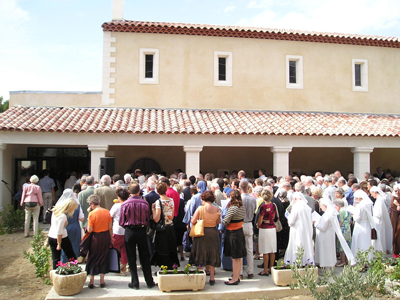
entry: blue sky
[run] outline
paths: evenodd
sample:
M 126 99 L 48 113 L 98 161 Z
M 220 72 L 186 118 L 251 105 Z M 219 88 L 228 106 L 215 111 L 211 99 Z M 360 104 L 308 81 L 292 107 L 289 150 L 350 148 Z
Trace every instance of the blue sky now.
M 102 31 L 101 26 L 103 22 L 111 21 L 112 0 L 0 0 L 0 38 L 2 42 L 0 48 L 0 95 L 9 100 L 9 91 L 29 90 L 52 91 L 101 91 L 102 49 Z M 274 28 L 362 34 L 400 37 L 400 13 L 399 0 L 240 0 L 124 0 L 124 19 L 131 20 L 178 22 L 208 24 L 217 24 Z

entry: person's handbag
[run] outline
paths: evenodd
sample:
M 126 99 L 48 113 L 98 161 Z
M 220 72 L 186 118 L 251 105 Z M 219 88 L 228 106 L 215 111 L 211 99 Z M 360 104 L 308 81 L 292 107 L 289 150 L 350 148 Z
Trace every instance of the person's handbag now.
M 52 208 L 48 208 L 45 213 L 44 220 L 47 224 L 51 224 L 52 212 Z
M 280 217 L 279 214 L 278 209 L 275 203 L 273 203 L 275 207 L 277 216 L 277 221 L 275 222 L 276 232 L 278 232 L 282 231 L 283 227 L 280 221 Z
M 109 251 L 108 255 L 109 263 L 109 272 L 118 273 L 120 273 L 121 272 L 120 267 L 120 253 L 117 249 L 113 248 L 110 248 Z
M 151 230 L 149 230 L 148 229 L 147 234 L 150 235 L 155 231 L 165 231 L 165 220 L 164 216 L 163 211 L 162 201 L 160 199 L 158 200 L 160 203 L 161 213 L 160 220 L 157 222 L 156 223 L 153 219 L 152 213 L 150 216 L 150 226 L 149 226 Z
M 377 240 L 377 232 L 375 228 L 372 228 L 371 231 L 371 239 L 373 240 Z
M 192 237 L 199 237 L 204 236 L 204 207 L 203 205 L 200 209 L 199 214 L 199 219 L 198 219 L 196 224 L 192 226 L 189 236 Z
M 36 202 L 24 202 L 25 206 L 26 207 L 31 208 L 36 207 L 38 203 Z

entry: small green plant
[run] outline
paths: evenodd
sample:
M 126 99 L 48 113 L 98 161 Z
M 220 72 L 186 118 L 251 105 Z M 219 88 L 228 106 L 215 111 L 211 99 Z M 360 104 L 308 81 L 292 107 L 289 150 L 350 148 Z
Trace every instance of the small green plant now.
M 24 257 L 28 259 L 35 267 L 36 269 L 35 273 L 37 277 L 42 278 L 46 284 L 50 284 L 50 280 L 48 277 L 50 266 L 51 250 L 43 244 L 46 238 L 39 230 L 39 234 L 33 236 L 33 242 L 31 240 L 32 252 L 24 251 Z
M 328 272 L 324 271 L 324 275 L 320 277 L 312 275 L 311 269 L 306 270 L 306 274 L 300 274 L 297 265 L 292 265 L 293 274 L 293 278 L 297 280 L 297 284 L 291 284 L 292 289 L 296 287 L 304 289 L 308 289 L 313 297 L 318 300 L 345 299 L 369 299 L 375 294 L 384 292 L 383 286 L 387 277 L 385 255 L 381 252 L 374 252 L 375 259 L 371 259 L 373 251 L 371 247 L 368 251 L 358 251 L 356 258 L 358 263 L 354 266 L 348 265 L 344 266 L 342 273 L 339 275 L 333 275 L 333 269 Z M 317 287 L 322 285 L 326 286 L 324 292 L 319 292 Z
M 66 263 L 62 263 L 61 261 L 58 262 L 56 270 L 56 273 L 60 275 L 66 275 L 77 274 L 82 272 L 82 268 L 78 265 L 78 261 L 76 260 L 70 260 L 70 261 Z
M 163 265 L 161 266 L 162 272 L 162 274 L 167 274 L 168 272 L 168 267 Z
M 19 209 L 15 210 L 13 206 L 9 204 L 8 204 L 6 209 L 2 212 L 0 212 L 0 217 L 1 221 L 0 226 L 0 234 L 6 234 L 4 233 L 10 234 L 13 232 L 24 228 L 24 211 Z
M 183 271 L 185 274 L 189 274 L 190 273 L 190 269 L 191 265 L 189 264 L 187 264 L 184 269 Z
M 173 274 L 177 274 L 178 272 L 178 266 L 179 265 L 175 264 L 172 266 L 173 270 Z

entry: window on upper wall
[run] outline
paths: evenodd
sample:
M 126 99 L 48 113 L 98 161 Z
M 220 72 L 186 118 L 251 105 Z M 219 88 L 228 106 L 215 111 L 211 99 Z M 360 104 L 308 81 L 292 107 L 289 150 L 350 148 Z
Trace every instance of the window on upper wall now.
M 140 48 L 139 67 L 139 83 L 144 84 L 158 84 L 159 76 L 159 51 L 160 50 L 156 49 Z
M 368 61 L 365 59 L 353 59 L 352 62 L 352 81 L 353 91 L 362 91 L 367 92 L 368 90 Z
M 295 89 L 303 89 L 303 57 L 301 56 L 287 55 L 286 58 L 286 88 Z
M 215 51 L 214 54 L 214 85 L 217 86 L 231 86 L 233 85 L 232 74 L 232 52 L 223 52 Z

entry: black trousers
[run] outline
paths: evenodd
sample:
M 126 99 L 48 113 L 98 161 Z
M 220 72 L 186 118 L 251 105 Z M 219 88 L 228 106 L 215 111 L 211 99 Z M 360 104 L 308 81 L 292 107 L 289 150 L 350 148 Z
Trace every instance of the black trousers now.
M 131 283 L 135 286 L 139 286 L 139 281 L 137 273 L 136 254 L 136 246 L 138 247 L 139 257 L 143 272 L 144 276 L 147 286 L 152 286 L 154 281 L 151 272 L 150 253 L 147 242 L 147 236 L 145 227 L 138 228 L 126 227 L 125 230 L 125 245 L 129 264 L 131 275 Z
M 53 269 L 56 269 L 56 266 L 61 259 L 61 250 L 57 250 L 57 239 L 56 239 L 49 237 L 48 239 L 49 243 L 52 253 Z M 72 245 L 68 237 L 68 236 L 62 239 L 61 248 L 69 259 L 77 259 L 75 256 Z

